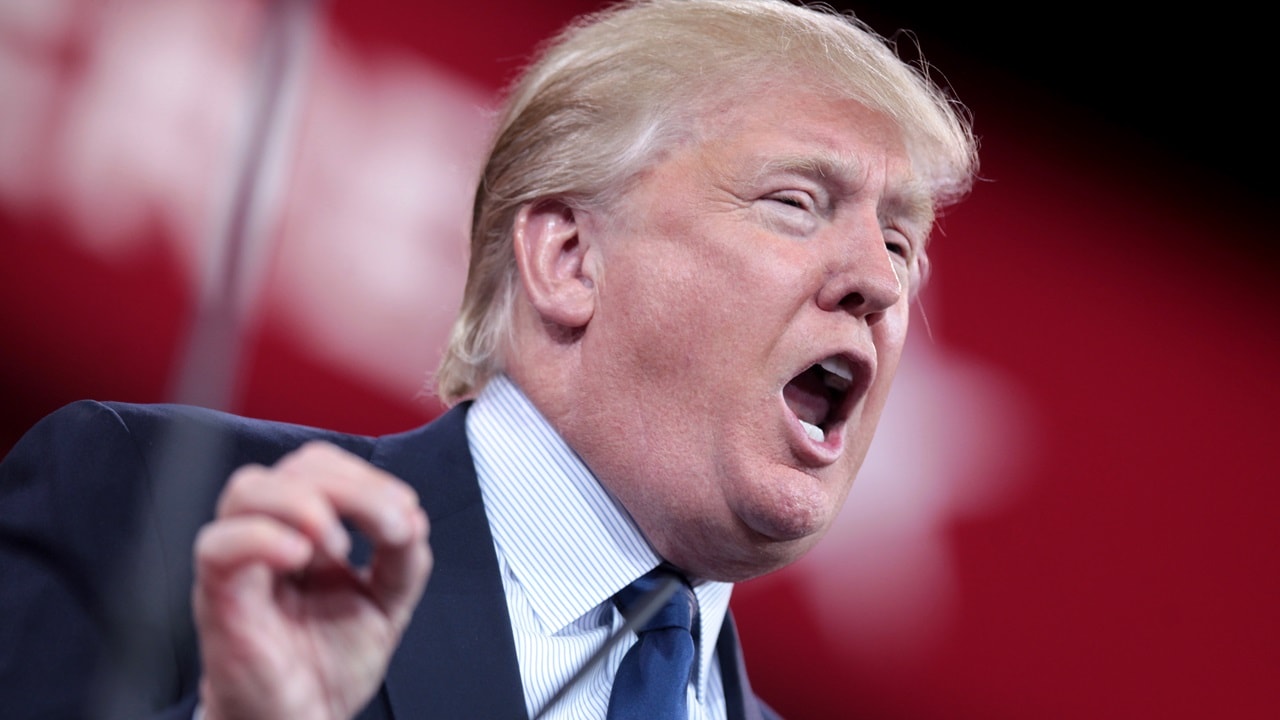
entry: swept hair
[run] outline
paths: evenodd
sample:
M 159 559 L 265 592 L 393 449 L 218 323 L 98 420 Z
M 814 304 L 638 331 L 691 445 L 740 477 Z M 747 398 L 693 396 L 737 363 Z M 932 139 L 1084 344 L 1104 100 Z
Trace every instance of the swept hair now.
M 527 203 L 552 198 L 574 209 L 600 209 L 617 200 L 636 176 L 675 143 L 689 135 L 700 113 L 773 83 L 797 81 L 838 98 L 850 98 L 893 119 L 902 128 L 915 175 L 929 188 L 936 209 L 954 203 L 969 190 L 977 165 L 976 145 L 965 109 L 928 78 L 928 66 L 901 61 L 892 45 L 851 15 L 838 14 L 827 6 L 802 6 L 779 0 L 628 0 L 576 20 L 543 46 L 534 61 L 509 89 L 477 190 L 473 210 L 469 268 L 463 303 L 436 376 L 438 395 L 448 404 L 473 395 L 504 367 L 519 284 L 511 232 L 516 213 Z

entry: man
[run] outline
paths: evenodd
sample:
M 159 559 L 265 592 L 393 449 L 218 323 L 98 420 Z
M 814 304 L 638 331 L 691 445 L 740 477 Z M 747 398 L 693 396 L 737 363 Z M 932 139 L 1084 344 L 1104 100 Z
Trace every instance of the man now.
M 950 101 L 864 28 L 846 18 L 771 0 L 658 0 L 626 4 L 574 24 L 557 38 L 512 89 L 475 200 L 471 263 L 462 310 L 437 380 L 452 411 L 425 428 L 386 438 L 362 438 L 181 408 L 77 403 L 40 423 L 7 458 L 0 484 L 0 544 L 5 592 L 1 706 L 60 716 L 83 713 L 84 703 L 206 718 L 495 717 L 600 717 L 637 706 L 622 690 L 634 633 L 591 666 L 589 657 L 624 626 L 613 596 L 655 568 L 674 570 L 693 591 L 693 649 L 669 714 L 715 719 L 770 715 L 749 690 L 728 611 L 731 583 L 780 569 L 809 550 L 832 524 L 867 450 L 906 339 L 909 302 L 926 272 L 926 242 L 936 210 L 965 193 L 975 166 L 974 140 Z M 173 461 L 156 439 L 175 426 L 192 446 L 222 450 Z M 120 604 L 151 607 L 157 625 L 119 632 Z M 109 686 L 91 682 L 102 654 L 145 671 L 117 673 Z M 125 547 L 134 549 L 141 582 L 114 583 Z

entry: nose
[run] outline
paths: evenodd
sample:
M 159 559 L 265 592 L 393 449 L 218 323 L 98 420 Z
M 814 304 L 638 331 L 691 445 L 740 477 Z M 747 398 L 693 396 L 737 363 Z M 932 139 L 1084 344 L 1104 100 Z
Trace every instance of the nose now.
M 896 304 L 904 295 L 903 278 L 899 275 L 898 262 L 889 254 L 879 222 L 861 222 L 851 236 L 846 229 L 841 240 L 832 243 L 825 279 L 817 297 L 818 306 L 829 312 L 841 311 L 862 319 L 869 324 L 876 324 L 883 316 L 885 311 Z

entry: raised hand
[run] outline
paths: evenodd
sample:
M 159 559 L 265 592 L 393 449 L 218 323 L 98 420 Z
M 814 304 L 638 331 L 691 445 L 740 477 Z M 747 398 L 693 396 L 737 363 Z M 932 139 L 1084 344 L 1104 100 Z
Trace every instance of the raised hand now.
M 433 561 L 427 543 L 428 521 L 413 490 L 399 479 L 332 445 L 311 442 L 270 467 L 245 466 L 232 476 L 220 500 L 216 519 L 200 531 L 195 548 L 196 576 L 193 601 L 203 663 L 201 701 L 207 720 L 234 718 L 350 718 L 377 692 L 393 653 L 423 591 Z M 370 566 L 356 569 L 346 561 L 352 541 L 341 521 L 349 519 L 375 546 Z

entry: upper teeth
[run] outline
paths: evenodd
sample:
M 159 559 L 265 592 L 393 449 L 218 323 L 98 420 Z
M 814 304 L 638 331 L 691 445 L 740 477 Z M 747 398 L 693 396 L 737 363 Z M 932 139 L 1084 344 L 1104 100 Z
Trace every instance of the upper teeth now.
M 843 357 L 831 357 L 821 361 L 820 366 L 830 374 L 826 378 L 826 382 L 829 387 L 833 387 L 839 389 L 847 388 L 852 381 L 853 375 L 848 363 Z

